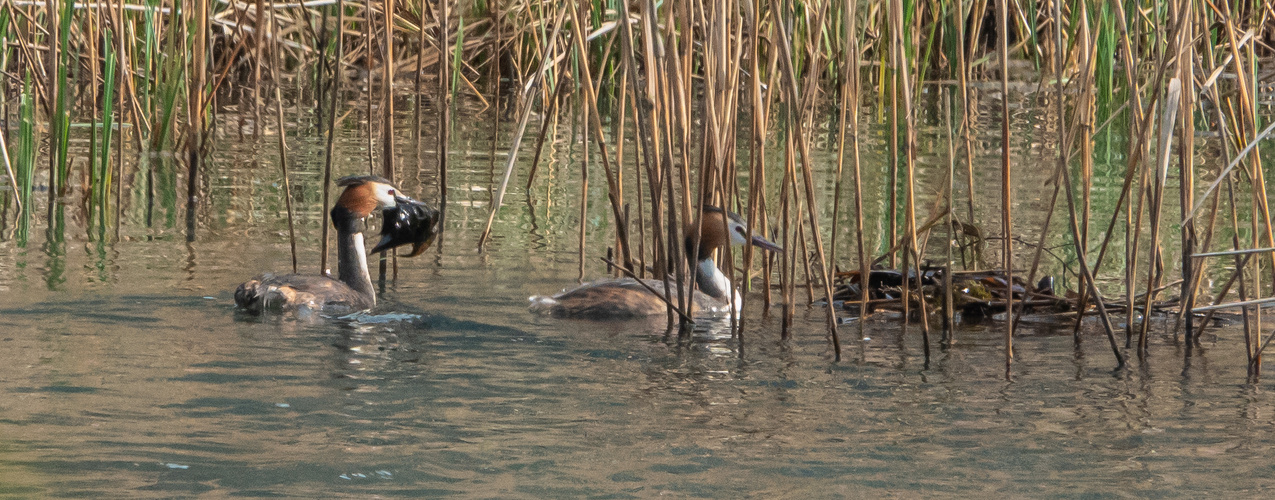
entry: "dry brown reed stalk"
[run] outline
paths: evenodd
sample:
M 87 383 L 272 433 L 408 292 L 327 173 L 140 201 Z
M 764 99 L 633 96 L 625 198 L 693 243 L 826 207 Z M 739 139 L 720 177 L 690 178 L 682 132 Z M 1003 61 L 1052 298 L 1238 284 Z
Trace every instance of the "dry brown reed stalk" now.
M 1005 377 L 1010 379 L 1013 357 L 1013 323 L 1012 319 L 1013 275 L 1011 197 L 1011 176 L 1010 145 L 1008 73 L 1008 49 L 1007 34 L 1008 0 L 997 0 L 999 31 L 998 41 L 1001 66 L 1002 129 L 1001 194 L 1002 209 L 1001 213 L 1002 233 L 1002 266 L 1006 275 L 1007 320 L 1005 336 Z
M 1133 106 L 1130 115 L 1130 128 L 1132 136 L 1123 185 L 1093 268 L 1095 275 L 1101 270 L 1106 251 L 1122 208 L 1127 208 L 1124 212 L 1126 228 L 1136 228 L 1125 232 L 1125 301 L 1132 305 L 1134 298 L 1138 240 L 1136 232 L 1140 225 L 1134 223 L 1134 204 L 1131 200 L 1125 205 L 1134 187 L 1134 177 L 1146 171 L 1141 166 L 1148 139 L 1150 121 L 1144 117 L 1144 108 L 1141 94 L 1138 90 L 1134 48 L 1132 44 L 1129 26 L 1125 16 L 1123 0 L 1114 0 L 1114 11 L 1121 43 L 1122 64 L 1125 69 L 1126 82 Z M 1132 337 L 1134 308 L 1126 309 L 1126 341 Z M 1089 287 L 1082 283 L 1078 310 L 1085 311 Z M 1154 105 L 1159 100 L 1161 85 L 1151 85 L 1152 91 L 1150 104 Z M 1162 61 L 1153 82 L 1161 82 L 1168 65 Z M 1083 314 L 1077 316 L 1073 334 L 1077 336 L 1083 318 Z M 1141 207 L 1137 211 L 1140 220 Z
M 16 176 L 12 167 L 5 137 L 9 134 L 0 133 L 0 157 L 4 163 L 6 173 L 12 186 L 15 196 L 12 197 L 15 202 L 16 209 L 15 214 L 15 220 L 20 217 L 24 208 L 22 202 L 21 196 L 17 195 L 21 190 Z
M 1160 274 L 1157 267 L 1160 257 L 1160 247 L 1159 230 L 1163 205 L 1163 195 L 1166 187 L 1174 127 L 1176 123 L 1181 93 L 1181 81 L 1174 77 L 1169 84 L 1169 89 L 1163 104 L 1160 120 L 1159 141 L 1157 148 L 1157 158 L 1150 209 L 1151 226 L 1150 228 L 1152 245 L 1147 272 L 1147 289 L 1143 310 L 1143 319 L 1139 334 L 1139 355 L 1145 355 L 1148 348 L 1148 335 L 1152 306 L 1159 282 Z
M 954 144 L 955 136 L 952 123 L 950 93 L 949 89 L 943 89 L 941 99 L 943 114 L 944 127 L 946 134 L 948 167 L 947 176 L 946 195 L 944 200 L 945 222 L 947 236 L 944 246 L 943 287 L 942 308 L 943 332 L 942 341 L 949 348 L 954 340 L 955 325 L 954 312 L 954 293 L 952 276 L 953 272 L 953 259 L 952 248 L 954 241 L 954 228 L 953 199 L 955 195 L 955 148 Z
M 580 149 L 580 172 L 581 176 L 578 221 L 579 225 L 578 268 L 577 280 L 583 283 L 585 270 L 585 261 L 587 226 L 588 191 L 589 187 L 589 146 L 588 141 L 590 133 L 587 126 L 581 128 L 580 132 L 582 139 L 579 145 Z M 580 114 L 586 114 L 583 104 L 579 110 Z M 590 82 L 583 82 L 584 86 L 591 87 Z
M 868 290 L 867 285 L 870 274 L 869 257 L 866 248 L 864 232 L 864 218 L 862 176 L 860 161 L 860 147 L 858 122 L 859 110 L 859 82 L 858 75 L 861 52 L 856 48 L 851 50 L 847 62 L 847 73 L 854 76 L 847 89 L 851 92 L 850 105 L 850 115 L 852 162 L 852 168 L 854 175 L 854 193 L 857 257 L 860 273 L 860 290 L 859 313 L 861 317 L 867 315 Z M 857 1 L 847 0 L 848 5 L 846 16 L 848 38 L 858 32 L 854 28 L 857 11 Z M 860 341 L 866 337 L 864 320 L 858 321 Z
M 1256 59 L 1253 44 L 1246 45 L 1247 54 L 1241 54 L 1241 45 L 1236 38 L 1236 30 L 1233 18 L 1228 17 L 1224 25 L 1226 34 L 1229 41 L 1236 77 L 1241 119 L 1237 121 L 1246 140 L 1256 131 L 1257 117 L 1255 105 L 1255 89 L 1248 79 L 1255 76 L 1246 71 L 1244 60 L 1252 61 Z M 1259 140 L 1255 134 L 1252 139 L 1247 141 L 1254 153 L 1248 157 L 1251 168 L 1249 175 L 1253 192 L 1252 196 L 1251 243 L 1254 248 L 1261 246 L 1261 239 L 1265 238 L 1266 245 L 1275 246 L 1275 237 L 1272 233 L 1272 226 L 1268 202 L 1264 172 L 1261 160 Z M 1260 294 L 1262 289 L 1260 268 L 1262 259 L 1253 259 L 1253 289 L 1255 294 Z M 1261 332 L 1262 311 L 1259 306 L 1253 310 L 1253 331 Z M 1258 354 L 1250 365 L 1254 376 L 1260 373 L 1261 363 L 1260 352 L 1263 346 L 1257 345 Z M 1260 345 L 1261 338 L 1258 332 L 1256 339 Z M 1271 273 L 1275 273 L 1274 265 Z
M 439 102 L 438 145 L 439 205 L 440 225 L 445 218 L 447 198 L 447 182 L 449 147 L 449 136 L 451 121 L 451 93 L 450 88 L 452 63 L 451 59 L 451 52 L 448 48 L 451 39 L 450 26 L 450 1 L 444 0 L 439 2 L 441 10 L 441 18 L 439 23 L 440 35 L 438 44 L 440 52 L 439 75 Z M 439 252 L 443 248 L 440 241 Z
M 49 142 L 50 150 L 54 149 L 53 145 L 58 143 L 58 137 L 62 130 L 57 124 L 57 118 L 53 116 L 56 112 L 54 101 L 60 94 L 58 76 L 60 56 L 59 50 L 61 39 L 59 35 L 60 21 L 60 10 L 55 0 L 46 0 L 47 43 L 46 74 L 48 91 L 44 103 L 53 123 Z M 54 209 L 58 195 L 62 192 L 64 179 L 59 179 L 59 166 L 57 160 L 58 155 L 50 152 L 48 160 L 49 195 L 47 205 L 47 219 L 51 225 L 54 218 Z
M 1092 66 L 1089 62 L 1090 58 L 1086 55 L 1086 63 L 1082 64 L 1079 79 L 1082 94 L 1072 118 L 1077 122 L 1068 129 L 1065 115 L 1064 64 L 1064 51 L 1061 4 L 1056 1 L 1053 6 L 1052 20 L 1055 27 L 1052 47 L 1056 96 L 1055 101 L 1058 124 L 1058 141 L 1057 146 L 1059 155 L 1058 166 L 1050 182 L 1054 187 L 1036 245 L 1026 283 L 1034 283 L 1049 232 L 1051 222 L 1061 188 L 1061 169 L 1068 168 L 1073 142 L 1083 128 L 1081 124 L 1093 111 L 1092 101 L 1094 86 L 1090 84 Z M 1015 330 L 1027 308 L 1022 308 L 1013 316 Z M 1073 341 L 1077 346 L 1082 341 L 1078 327 L 1073 332 Z M 1096 46 L 1080 44 L 1079 50 L 1096 50 Z M 1081 236 L 1084 240 L 1087 227 L 1087 221 L 1082 226 Z M 1089 139 L 1087 134 L 1083 140 Z
M 585 35 L 583 31 L 584 15 L 577 9 L 572 9 L 574 18 L 571 23 L 576 47 L 581 61 L 586 62 L 580 65 L 580 70 L 583 81 L 580 86 L 585 90 L 584 109 L 585 118 L 587 122 L 586 127 L 592 124 L 593 134 L 597 144 L 608 186 L 608 197 L 615 223 L 616 236 L 619 241 L 622 265 L 632 270 L 632 262 L 628 232 L 623 213 L 623 205 L 616 168 L 612 166 L 608 153 L 600 116 L 597 109 L 597 97 L 593 84 L 591 72 L 587 63 L 588 53 L 585 43 Z M 584 150 L 587 159 L 587 145 Z M 582 228 L 584 220 L 582 216 Z
M 970 225 L 975 223 L 974 194 L 974 157 L 973 128 L 977 113 L 973 113 L 973 108 L 968 81 L 970 73 L 969 61 L 973 56 L 976 39 L 967 40 L 965 28 L 967 19 L 974 19 L 977 34 L 977 27 L 981 21 L 981 17 L 967 17 L 964 0 L 957 0 L 957 10 L 958 20 L 954 23 L 957 28 L 957 41 L 960 45 L 956 51 L 957 59 L 958 86 L 960 90 L 963 113 L 961 127 L 965 153 L 967 190 L 967 221 Z M 977 257 L 973 261 L 972 269 L 977 269 L 979 264 Z
M 278 143 L 279 159 L 284 189 L 284 197 L 287 214 L 292 270 L 295 274 L 298 269 L 298 265 L 292 194 L 288 170 L 288 165 L 286 139 L 286 125 L 283 114 L 283 102 L 279 74 L 281 62 L 279 54 L 278 39 L 275 35 L 278 26 L 274 6 L 274 0 L 271 0 L 271 10 L 266 35 L 276 46 L 272 48 L 271 80 L 274 84 L 276 118 L 278 130 Z
M 345 11 L 343 4 L 339 3 L 336 9 L 338 13 L 335 30 L 335 57 L 332 67 L 332 80 L 329 85 L 330 89 L 330 104 L 327 110 L 327 129 L 322 186 L 321 229 L 321 257 L 320 272 L 325 274 L 329 272 L 327 265 L 329 250 L 329 219 L 330 192 L 334 151 L 334 143 L 337 127 L 337 116 L 336 111 L 338 106 L 343 72 L 342 64 L 345 46 L 344 41 Z
M 116 85 L 116 108 L 119 114 L 119 124 L 120 136 L 116 146 L 116 156 L 117 180 L 115 198 L 115 241 L 121 241 L 123 202 L 123 191 L 125 166 L 124 161 L 125 126 L 124 85 Z M 109 11 L 112 27 L 113 41 L 117 43 L 117 78 L 129 78 L 126 67 L 127 55 L 124 42 L 124 32 L 122 28 L 123 10 L 123 0 L 116 1 L 115 9 Z
M 642 154 L 642 163 L 646 166 L 651 204 L 651 225 L 654 229 L 652 236 L 654 253 L 653 257 L 656 276 L 664 281 L 665 296 L 670 296 L 671 287 L 667 271 L 671 262 L 676 267 L 680 283 L 683 269 L 676 257 L 677 247 L 675 243 L 664 244 L 665 235 L 658 228 L 668 228 L 675 233 L 669 240 L 676 241 L 672 205 L 667 210 L 671 219 L 665 222 L 664 198 L 659 192 L 667 187 L 669 204 L 672 199 L 671 179 L 665 179 L 664 167 L 670 163 L 671 157 L 667 152 L 667 148 L 661 148 L 657 137 L 664 137 L 666 127 L 660 126 L 663 117 L 656 107 L 659 86 L 659 74 L 651 75 L 656 66 L 649 67 L 643 78 L 639 79 L 639 68 L 636 62 L 636 47 L 630 23 L 625 22 L 620 25 L 621 55 L 624 69 L 634 96 L 634 104 L 637 109 L 634 118 L 637 123 L 637 144 Z M 643 39 L 643 52 L 649 60 L 660 60 L 654 58 L 659 40 L 651 36 L 650 16 L 643 16 L 641 26 L 646 35 Z M 627 2 L 621 2 L 621 19 L 631 19 L 632 15 Z M 670 327 L 676 319 L 670 306 L 667 315 Z M 644 11 L 654 11 L 649 2 L 643 2 L 641 6 Z M 678 287 L 678 307 L 683 306 L 681 287 Z
M 375 55 L 374 30 L 372 0 L 365 0 L 363 5 L 364 15 L 364 42 L 362 47 L 367 84 L 366 112 L 367 134 L 367 166 L 369 174 L 373 174 L 375 170 L 374 119 L 373 107 L 375 100 L 373 96 L 373 67 L 378 62 L 374 60 Z M 383 278 L 385 269 L 381 267 L 381 275 Z
M 838 114 L 837 147 L 837 159 L 834 177 L 833 206 L 831 217 L 831 233 L 829 253 L 829 259 L 835 266 L 838 261 L 838 244 L 843 186 L 844 168 L 846 152 L 847 109 L 849 102 L 849 88 L 852 75 L 857 76 L 857 68 L 852 68 L 848 61 L 850 57 L 850 52 L 858 50 L 857 45 L 852 45 L 851 41 L 854 31 L 853 8 L 855 1 L 845 1 L 843 7 L 843 27 L 845 31 L 843 42 L 839 48 L 842 54 L 842 71 L 840 75 L 840 96 Z
M 393 24 L 394 0 L 384 0 L 383 15 L 383 22 L 386 28 L 384 43 L 382 67 L 382 105 L 380 110 L 382 117 L 381 137 L 382 143 L 382 159 L 383 175 L 387 180 L 395 181 L 394 124 L 394 101 L 393 88 L 395 63 L 394 58 L 394 38 L 392 30 Z
M 910 319 L 911 288 L 912 280 L 909 276 L 915 264 L 917 285 L 920 286 L 922 272 L 916 225 L 915 207 L 916 121 L 915 111 L 913 105 L 910 65 L 904 54 L 903 25 L 903 0 L 895 0 L 891 4 L 892 43 L 895 47 L 894 52 L 895 75 L 894 86 L 901 89 L 906 130 L 904 136 L 905 188 L 905 228 L 907 243 L 904 258 L 903 302 L 905 318 L 905 325 Z M 927 364 L 930 354 L 929 324 L 925 298 L 922 290 L 916 290 L 922 327 L 923 348 Z M 910 26 L 907 32 L 916 33 L 920 30 L 915 26 Z
M 826 300 L 826 315 L 828 332 L 832 342 L 836 361 L 841 359 L 841 346 L 837 330 L 837 320 L 833 306 L 832 287 L 819 226 L 813 186 L 811 161 L 804 130 L 794 123 L 791 135 L 798 144 L 796 149 L 800 153 L 810 227 L 819 260 L 820 272 Z M 792 39 L 782 22 L 776 22 L 776 30 L 779 35 L 779 48 L 782 62 L 781 66 L 786 79 L 784 87 L 791 102 L 795 104 L 801 102 L 797 95 L 797 79 L 792 65 L 791 44 Z M 777 0 L 771 0 L 772 10 L 778 12 Z
M 188 106 L 187 112 L 188 118 L 186 138 L 187 144 L 188 175 L 187 196 L 187 241 L 194 241 L 196 224 L 196 211 L 198 203 L 198 188 L 203 158 L 205 113 L 204 97 L 207 66 L 205 59 L 207 52 L 207 38 L 209 23 L 208 0 L 195 0 L 196 9 L 194 13 L 196 22 L 194 44 L 190 51 L 191 63 Z
M 1178 147 L 1179 177 L 1179 206 L 1183 212 L 1194 205 L 1194 132 L 1193 115 L 1196 92 L 1194 73 L 1194 46 L 1191 41 L 1179 38 L 1178 43 L 1178 79 L 1187 85 L 1187 90 L 1181 93 L 1178 128 L 1180 136 Z M 1195 307 L 1196 279 L 1194 254 L 1196 233 L 1193 219 L 1187 219 L 1181 226 L 1181 263 L 1184 282 L 1180 289 L 1179 302 L 1185 314 L 1179 315 L 1179 320 L 1185 317 L 1186 341 L 1189 349 L 1194 341 L 1194 316 L 1190 312 Z M 1185 19 L 1181 38 L 1194 32 L 1194 20 L 1189 1 L 1179 2 L 1177 14 Z M 1175 339 L 1177 330 L 1175 325 Z
M 382 175 L 392 182 L 396 181 L 394 143 L 394 100 L 393 89 L 395 65 L 393 42 L 393 25 L 394 0 L 384 0 L 383 9 L 383 22 L 385 26 L 381 83 L 382 87 L 381 106 Z M 391 278 L 397 280 L 398 269 L 395 251 L 381 251 L 380 256 L 379 269 L 381 280 L 385 279 L 388 262 L 392 268 Z M 371 77 L 369 73 L 369 95 L 371 92 Z M 371 116 L 369 116 L 369 136 L 371 133 Z
M 749 147 L 749 170 L 748 209 L 746 223 L 750 231 L 757 232 L 759 220 L 758 216 L 765 185 L 765 138 L 766 118 L 768 111 L 762 100 L 761 91 L 760 61 L 762 54 L 758 14 L 761 9 L 762 0 L 744 0 L 743 5 L 750 8 L 746 9 L 746 22 L 750 28 L 749 72 L 750 76 L 749 91 L 751 120 Z M 749 244 L 744 249 L 744 275 L 746 280 L 751 276 L 754 252 Z M 770 307 L 770 279 L 769 266 L 766 267 L 763 295 L 764 307 L 763 311 L 768 312 Z M 742 340 L 742 327 L 738 334 Z M 764 232 L 764 223 L 760 229 Z
M 795 184 L 795 156 L 792 133 L 785 134 L 784 149 L 784 175 L 781 187 L 779 203 L 780 207 L 781 231 L 783 236 L 782 247 L 788 249 L 792 248 L 793 242 L 792 197 L 791 193 Z M 790 251 L 781 256 L 780 271 L 780 284 L 782 300 L 781 339 L 787 340 L 790 336 L 795 304 L 794 296 L 795 266 L 795 252 Z M 784 126 L 791 128 L 791 119 Z
M 256 0 L 254 15 L 255 56 L 253 62 L 253 111 L 254 115 L 253 130 L 253 139 L 259 139 L 262 128 L 262 112 L 263 102 L 261 86 L 262 82 L 262 65 L 265 61 L 264 52 L 267 45 L 270 41 L 266 39 L 268 29 L 264 25 L 266 16 L 264 9 L 265 0 Z
M 1080 143 L 1079 153 L 1082 196 L 1081 207 L 1081 244 L 1089 248 L 1089 227 L 1091 218 L 1093 178 L 1093 133 L 1095 106 L 1092 98 L 1095 87 L 1092 82 L 1092 75 L 1094 71 L 1094 52 L 1098 48 L 1091 38 L 1088 12 L 1084 1 L 1078 4 L 1079 12 L 1077 16 L 1080 24 L 1078 46 L 1082 48 L 1083 61 L 1082 68 L 1083 96 L 1079 103 L 1078 120 Z

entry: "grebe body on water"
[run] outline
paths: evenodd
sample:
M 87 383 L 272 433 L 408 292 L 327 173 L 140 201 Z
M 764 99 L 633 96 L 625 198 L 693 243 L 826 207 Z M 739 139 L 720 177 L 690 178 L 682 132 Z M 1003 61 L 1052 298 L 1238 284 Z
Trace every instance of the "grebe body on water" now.
M 741 303 L 740 297 L 728 278 L 718 269 L 712 254 L 718 249 L 729 244 L 741 245 L 750 244 L 769 251 L 782 252 L 782 248 L 759 235 L 749 233 L 740 215 L 707 205 L 701 213 L 699 252 L 695 253 L 694 224 L 687 224 L 685 243 L 686 253 L 694 271 L 697 288 L 692 292 L 693 316 L 720 316 L 730 313 L 732 306 L 737 314 Z M 668 307 L 661 298 L 665 289 L 664 280 L 620 278 L 594 281 L 552 296 L 534 296 L 529 298 L 533 312 L 564 318 L 603 320 L 639 318 L 666 313 Z M 671 301 L 676 302 L 678 291 L 674 280 L 668 294 Z
M 384 217 L 381 239 L 370 254 L 408 244 L 414 245 L 410 257 L 420 254 L 431 244 L 437 233 L 438 212 L 423 203 L 401 194 L 389 180 L 375 176 L 352 176 L 339 179 L 337 185 L 345 188 L 329 213 L 337 235 L 337 254 L 338 276 L 287 274 L 282 275 L 264 274 L 239 285 L 234 294 L 236 306 L 250 313 L 258 314 L 264 311 L 288 311 L 305 308 L 328 312 L 350 312 L 369 309 L 376 305 L 376 295 L 368 269 L 363 232 L 364 221 L 377 209 L 382 209 Z

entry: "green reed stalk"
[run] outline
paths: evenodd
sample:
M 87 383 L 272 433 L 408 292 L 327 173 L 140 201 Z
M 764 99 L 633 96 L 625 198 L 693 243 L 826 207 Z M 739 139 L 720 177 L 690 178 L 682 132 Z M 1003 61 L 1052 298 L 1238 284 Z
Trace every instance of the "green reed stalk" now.
M 51 32 L 50 58 L 56 66 L 56 71 L 49 73 L 54 79 L 51 86 L 53 98 L 53 107 L 50 111 L 51 132 L 50 141 L 52 152 L 50 156 L 51 166 L 50 171 L 51 181 L 56 174 L 56 183 L 51 182 L 50 191 L 50 208 L 52 208 L 55 198 L 67 194 L 70 175 L 70 165 L 68 158 L 70 115 L 71 104 L 68 95 L 69 79 L 68 70 L 70 58 L 66 49 L 69 45 L 69 34 L 74 15 L 74 3 L 66 2 L 57 16 L 53 16 L 49 23 L 56 21 L 57 30 Z M 51 10 L 54 4 L 50 3 Z
M 117 180 L 115 196 L 115 219 L 114 223 L 115 235 L 115 241 L 121 241 L 123 202 L 124 168 L 125 168 L 123 155 L 125 138 L 124 92 L 122 87 L 115 91 L 116 106 L 119 110 L 120 116 L 119 122 L 120 136 L 116 152 L 116 176 Z M 127 54 L 124 50 L 123 19 L 123 2 L 118 0 L 112 13 L 113 30 L 110 39 L 116 42 L 116 57 L 117 63 L 116 78 L 128 79 L 127 66 L 125 62 Z
M 118 58 L 115 48 L 109 43 L 105 43 L 104 47 L 106 55 L 102 94 L 102 114 L 101 129 L 103 133 L 102 144 L 97 152 L 98 156 L 97 163 L 100 169 L 97 178 L 106 181 L 99 189 L 97 196 L 98 206 L 104 207 L 111 183 L 111 148 L 113 131 L 115 126 L 114 115 L 115 93 L 116 95 Z M 106 212 L 102 212 L 100 222 L 100 231 L 103 235 L 106 225 L 105 218 Z M 108 32 L 107 40 L 111 40 L 116 34 L 112 32 Z M 119 200 L 117 199 L 115 208 L 119 209 Z M 123 178 L 116 180 L 122 184 Z
M 19 187 L 17 201 L 29 209 L 21 211 L 17 224 L 16 239 L 19 247 L 26 247 L 31 220 L 32 195 L 38 154 L 35 122 L 36 92 L 33 82 L 33 71 L 29 68 L 24 78 L 23 91 L 20 95 L 19 110 L 19 137 L 16 154 L 16 183 Z
M 162 37 L 164 41 L 162 49 L 158 43 L 150 47 L 150 51 L 157 52 L 150 55 L 156 65 L 161 64 L 157 69 L 154 81 L 160 97 L 158 102 L 152 102 L 159 107 L 152 110 L 152 116 L 158 114 L 159 119 L 152 124 L 152 142 L 151 147 L 154 151 L 167 149 L 167 139 L 177 126 L 176 117 L 177 104 L 187 87 L 183 85 L 188 75 L 187 64 L 183 64 L 183 57 L 163 57 L 159 54 L 179 54 L 178 41 L 181 37 L 174 33 L 175 29 L 169 29 L 169 36 Z M 190 77 L 199 71 L 196 66 L 191 65 Z M 188 110 L 188 116 L 193 117 L 197 112 Z M 156 26 L 156 36 L 161 35 Z M 188 88 L 193 91 L 196 87 L 192 85 Z
M 88 238 L 92 238 L 91 228 L 94 223 L 96 210 L 104 208 L 100 206 L 101 201 L 99 175 L 97 165 L 100 161 L 98 147 L 98 128 L 99 124 L 98 91 L 97 83 L 99 66 L 91 63 L 89 80 L 94 84 L 89 86 L 90 118 L 88 167 L 89 183 L 84 188 L 88 213 Z M 84 30 L 88 32 L 87 40 L 88 44 L 87 57 L 95 62 L 102 57 L 98 46 L 99 36 L 96 32 L 95 15 L 86 16 Z M 105 213 L 101 217 L 105 222 Z

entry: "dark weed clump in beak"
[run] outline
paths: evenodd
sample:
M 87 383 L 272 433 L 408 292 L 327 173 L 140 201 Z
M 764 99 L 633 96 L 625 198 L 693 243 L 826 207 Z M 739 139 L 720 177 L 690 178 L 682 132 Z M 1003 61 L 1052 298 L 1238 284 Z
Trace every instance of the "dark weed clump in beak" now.
M 412 243 L 412 250 L 406 257 L 417 256 L 430 247 L 438 232 L 437 224 L 439 217 L 438 211 L 419 201 L 404 197 L 396 197 L 397 203 L 395 207 L 383 209 L 382 214 L 384 218 L 381 233 L 381 239 L 370 253 L 375 253 Z

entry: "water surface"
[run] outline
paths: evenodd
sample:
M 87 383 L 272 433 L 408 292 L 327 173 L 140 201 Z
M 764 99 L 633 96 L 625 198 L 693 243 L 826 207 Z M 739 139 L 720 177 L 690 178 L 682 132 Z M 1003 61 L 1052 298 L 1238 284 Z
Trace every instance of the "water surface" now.
M 1158 325 L 1149 356 L 1118 372 L 1097 324 L 1086 324 L 1083 344 L 1074 347 L 1068 323 L 1030 322 L 1017 340 L 1013 380 L 1004 379 L 1001 324 L 963 325 L 950 349 L 935 347 L 927 365 L 918 330 L 886 316 L 868 321 L 863 342 L 852 324 L 841 327 L 845 359 L 835 363 L 824 333 L 822 309 L 799 306 L 793 341 L 781 342 L 778 317 L 751 294 L 741 342 L 718 325 L 705 325 L 688 341 L 666 333 L 658 322 L 600 323 L 555 320 L 528 315 L 525 298 L 576 283 L 578 227 L 588 229 L 587 277 L 603 276 L 606 268 L 596 260 L 611 239 L 600 169 L 591 176 L 592 202 L 584 220 L 578 220 L 579 153 L 565 121 L 530 192 L 515 178 L 486 253 L 474 249 L 505 154 L 492 149 L 490 114 L 475 111 L 456 126 L 446 231 L 436 250 L 398 263 L 398 279 L 386 282 L 377 311 L 345 318 L 247 318 L 233 311 L 231 290 L 256 272 L 287 269 L 290 261 L 272 137 L 255 144 L 223 130 L 209 164 L 208 199 L 195 241 L 186 242 L 180 204 L 159 196 L 146 226 L 145 195 L 133 184 L 121 242 L 98 241 L 73 203 L 65 208 L 62 233 L 35 230 L 25 247 L 9 236 L 0 241 L 0 497 L 41 497 L 563 497 L 869 498 L 874 497 L 1260 497 L 1275 487 L 1271 429 L 1275 414 L 1270 382 L 1246 383 L 1242 330 L 1233 325 L 1210 331 L 1188 361 L 1166 325 Z M 293 139 L 302 271 L 317 272 L 319 140 Z M 432 201 L 437 191 L 431 148 L 418 155 L 408 126 L 400 136 L 403 187 Z M 353 125 L 340 142 L 340 174 L 366 171 L 366 140 Z M 1026 213 L 1042 198 L 1037 187 L 1017 192 Z M 945 175 L 945 159 L 930 155 L 928 176 Z M 935 128 L 923 143 L 944 152 L 943 133 Z M 882 171 L 880 156 L 867 151 L 864 163 Z M 1024 163 L 1043 154 L 1025 146 L 1019 154 Z M 1045 173 L 1024 168 L 1027 185 Z

